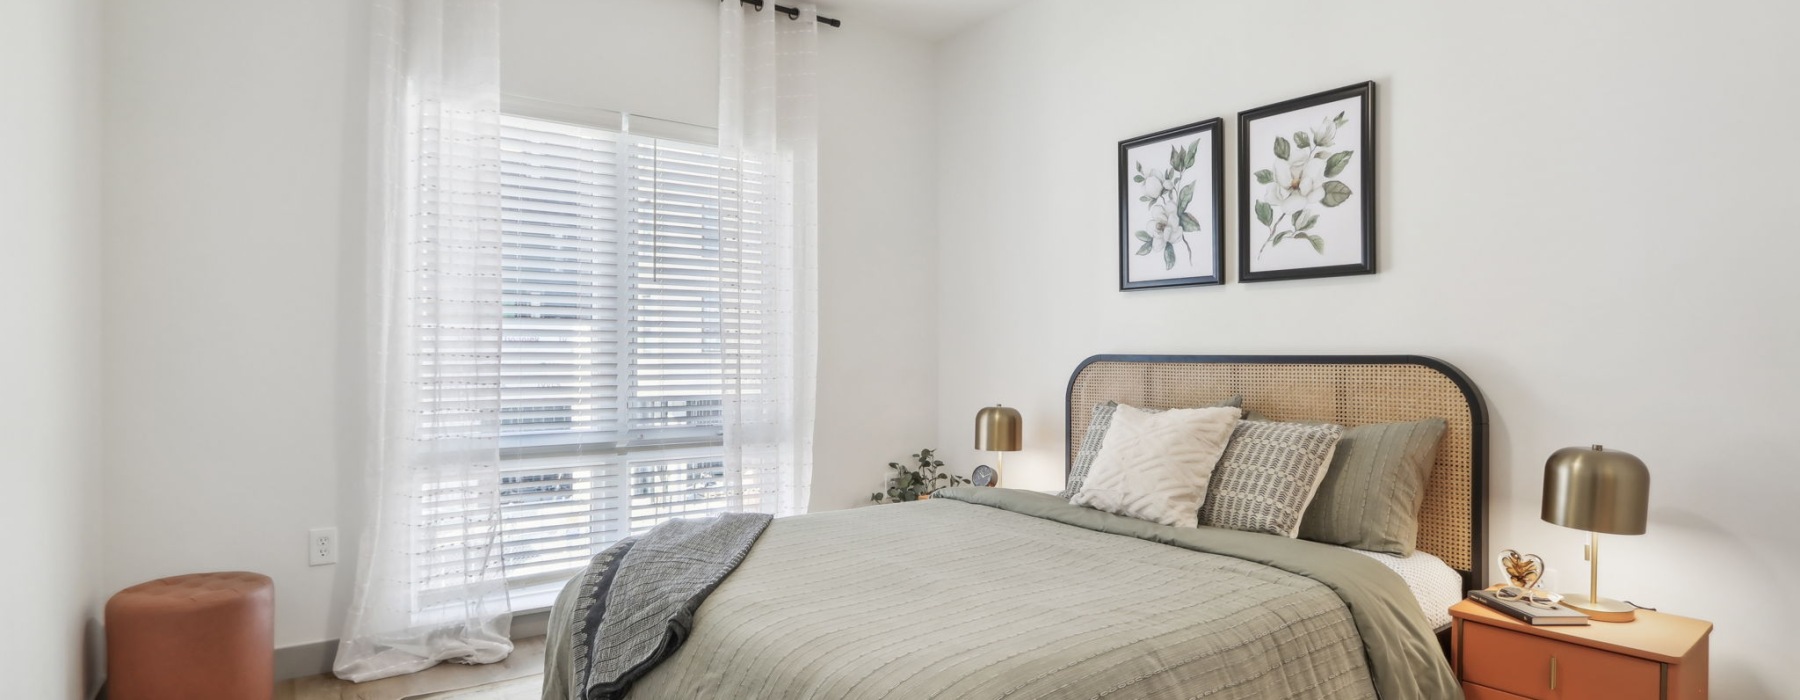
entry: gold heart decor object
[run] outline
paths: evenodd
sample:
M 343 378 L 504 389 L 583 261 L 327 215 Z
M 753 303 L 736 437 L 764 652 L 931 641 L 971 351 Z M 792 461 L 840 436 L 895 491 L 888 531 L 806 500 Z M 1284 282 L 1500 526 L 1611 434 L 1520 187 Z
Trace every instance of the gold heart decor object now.
M 1510 584 L 1528 590 L 1534 589 L 1543 576 L 1547 568 L 1543 558 L 1535 554 L 1523 554 L 1511 549 L 1506 549 L 1501 553 L 1499 564 L 1508 577 Z

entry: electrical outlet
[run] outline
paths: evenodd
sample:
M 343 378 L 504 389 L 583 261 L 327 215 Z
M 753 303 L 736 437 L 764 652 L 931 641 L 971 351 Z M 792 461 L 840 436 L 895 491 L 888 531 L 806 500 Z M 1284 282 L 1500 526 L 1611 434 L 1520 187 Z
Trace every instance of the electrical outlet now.
M 309 565 L 314 566 L 330 565 L 337 563 L 337 528 L 316 528 L 310 530 L 308 549 Z

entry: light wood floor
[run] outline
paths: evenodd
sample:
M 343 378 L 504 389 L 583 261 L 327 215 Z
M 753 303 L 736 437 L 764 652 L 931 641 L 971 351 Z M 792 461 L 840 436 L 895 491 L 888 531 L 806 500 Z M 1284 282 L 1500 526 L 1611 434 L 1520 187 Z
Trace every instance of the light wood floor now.
M 503 662 L 480 666 L 442 664 L 420 673 L 358 684 L 343 681 L 328 675 L 295 679 L 278 683 L 275 700 L 396 700 L 418 694 L 466 688 L 543 673 L 544 637 L 516 640 L 514 653 Z

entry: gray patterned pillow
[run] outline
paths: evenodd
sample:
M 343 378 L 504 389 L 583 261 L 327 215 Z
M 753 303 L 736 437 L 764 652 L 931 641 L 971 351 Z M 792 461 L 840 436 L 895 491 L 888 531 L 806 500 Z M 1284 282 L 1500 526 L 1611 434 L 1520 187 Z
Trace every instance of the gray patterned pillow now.
M 1302 519 L 1324 476 L 1329 460 L 1343 433 L 1341 425 L 1240 421 L 1213 475 L 1206 500 L 1199 511 L 1200 525 L 1294 537 Z
M 1424 499 L 1440 441 L 1448 426 L 1440 417 L 1416 422 L 1366 425 L 1348 429 L 1339 443 L 1332 464 L 1313 503 L 1307 509 L 1298 535 L 1304 539 L 1408 557 L 1415 551 L 1419 525 L 1418 514 Z
M 1093 461 L 1102 446 L 1105 434 L 1110 425 L 1118 403 L 1113 400 L 1094 405 L 1088 429 L 1074 457 L 1065 488 L 1058 496 L 1067 500 L 1080 492 L 1090 470 Z M 1217 403 L 1196 408 L 1231 407 L 1242 407 L 1242 396 L 1233 396 Z M 1151 413 L 1159 413 L 1162 409 L 1139 409 Z

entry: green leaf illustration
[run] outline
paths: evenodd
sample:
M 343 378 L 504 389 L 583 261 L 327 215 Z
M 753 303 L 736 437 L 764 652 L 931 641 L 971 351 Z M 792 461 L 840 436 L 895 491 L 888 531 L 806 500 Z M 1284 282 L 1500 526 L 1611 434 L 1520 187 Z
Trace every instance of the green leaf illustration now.
M 1290 144 L 1286 138 L 1278 136 L 1275 141 L 1274 146 L 1274 153 L 1279 159 L 1286 160 L 1289 158 L 1291 152 L 1290 148 Z
M 1148 254 L 1152 250 L 1153 244 L 1152 242 L 1146 241 L 1135 251 L 1135 255 L 1143 256 Z
M 1181 229 L 1185 232 L 1197 232 L 1201 230 L 1200 223 L 1196 218 L 1184 211 L 1179 214 Z
M 1268 203 L 1258 200 L 1255 205 L 1255 214 L 1257 218 L 1263 225 L 1267 226 L 1271 225 L 1274 217 L 1272 208 Z
M 1272 171 L 1267 169 L 1266 169 L 1256 171 L 1253 175 L 1259 184 L 1270 184 L 1274 178 Z
M 1324 250 L 1324 240 L 1319 235 L 1306 235 L 1306 238 L 1318 254 L 1323 254 Z
M 1195 185 L 1197 183 L 1189 183 L 1180 190 L 1177 202 L 1176 211 L 1184 214 L 1192 201 Z
M 1294 141 L 1295 145 L 1301 148 L 1311 148 L 1311 139 L 1305 131 L 1298 131 L 1294 133 Z
M 1284 231 L 1277 234 L 1270 242 L 1271 245 L 1277 245 L 1294 233 L 1293 231 Z
M 1149 196 L 1140 195 L 1138 199 L 1142 202 L 1146 202 L 1147 203 L 1153 201 Z
M 1145 231 L 1141 230 L 1134 232 L 1134 236 L 1141 241 L 1148 242 L 1152 240 L 1152 236 Z
M 1186 154 L 1186 161 L 1189 167 L 1192 167 L 1196 161 L 1197 157 L 1197 152 L 1199 145 L 1199 139 L 1197 139 L 1189 145 Z
M 1177 170 L 1183 170 L 1183 159 L 1182 155 L 1184 151 L 1178 146 L 1171 148 L 1169 159 L 1169 164 L 1172 169 Z
M 1171 269 L 1175 266 L 1176 258 L 1172 243 L 1165 243 L 1163 253 L 1163 259 L 1165 263 L 1165 269 Z
M 1347 123 L 1345 112 L 1341 111 L 1333 120 L 1336 126 L 1341 127 Z
M 1343 203 L 1353 194 L 1350 187 L 1337 180 L 1328 180 L 1323 185 L 1324 195 L 1321 202 L 1324 206 L 1335 207 Z
M 1335 177 L 1341 173 L 1347 166 L 1354 152 L 1349 150 L 1345 150 L 1332 155 L 1327 161 L 1324 173 L 1326 177 Z
M 1141 183 L 1145 182 L 1145 178 L 1141 175 L 1134 175 L 1132 179 L 1134 183 Z
M 1319 218 L 1318 214 L 1307 213 L 1303 219 L 1297 224 L 1297 230 L 1302 231 L 1310 230 L 1318 222 Z

